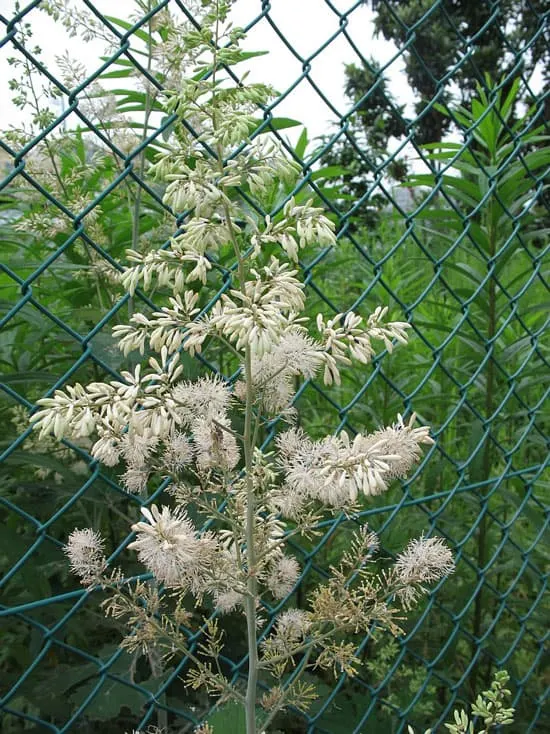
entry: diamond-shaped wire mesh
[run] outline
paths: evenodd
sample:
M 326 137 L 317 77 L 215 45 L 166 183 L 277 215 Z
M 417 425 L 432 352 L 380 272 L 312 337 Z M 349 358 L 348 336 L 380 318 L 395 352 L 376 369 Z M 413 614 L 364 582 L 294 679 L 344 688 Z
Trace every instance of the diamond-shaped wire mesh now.
M 371 430 L 413 410 L 432 429 L 436 442 L 411 478 L 366 506 L 360 517 L 379 532 L 386 555 L 398 551 L 411 536 L 436 531 L 455 547 L 458 565 L 454 579 L 433 592 L 396 642 L 370 635 L 358 643 L 362 666 L 356 679 L 314 676 L 321 696 L 308 713 L 290 712 L 279 726 L 286 732 L 405 732 L 409 724 L 440 731 L 453 708 L 486 686 L 495 668 L 510 672 L 517 732 L 546 732 L 550 726 L 544 707 L 548 683 L 547 620 L 548 460 L 548 346 L 543 340 L 548 314 L 548 170 L 533 169 L 530 205 L 540 221 L 538 238 L 528 238 L 522 214 L 505 210 L 501 246 L 489 254 L 479 244 L 474 218 L 495 193 L 496 182 L 518 161 L 530 172 L 521 144 L 512 147 L 503 171 L 481 171 L 488 184 L 478 209 L 457 199 L 421 145 L 423 124 L 467 71 L 483 82 L 484 60 L 479 51 L 489 36 L 504 38 L 507 56 L 501 89 L 518 77 L 522 92 L 533 100 L 536 125 L 544 124 L 549 92 L 537 91 L 524 69 L 548 38 L 548 10 L 529 2 L 530 25 L 521 44 L 514 43 L 513 25 L 499 22 L 508 3 L 481 3 L 476 27 L 464 31 L 449 0 L 374 3 L 374 10 L 396 20 L 399 46 L 375 69 L 368 53 L 371 32 L 364 2 L 315 0 L 304 3 L 313 26 L 322 13 L 330 30 L 322 42 L 297 23 L 286 2 L 245 2 L 238 21 L 247 27 L 252 49 L 257 34 L 277 45 L 266 66 L 259 57 L 250 69 L 268 83 L 270 67 L 281 66 L 288 82 L 261 121 L 301 164 L 312 191 L 338 219 L 339 248 L 319 251 L 301 263 L 314 312 L 367 311 L 382 303 L 414 325 L 410 347 L 377 357 L 367 370 L 352 370 L 340 388 L 327 392 L 315 381 L 300 389 L 297 402 L 303 422 L 314 435 L 340 430 Z M 117 648 L 121 631 L 97 611 L 101 594 L 81 591 L 66 569 L 61 547 L 74 526 L 101 528 L 129 572 L 140 572 L 124 548 L 141 500 L 126 495 L 112 475 L 90 458 L 85 444 L 40 442 L 26 423 L 37 399 L 68 383 L 114 376 L 129 363 L 115 349 L 110 327 L 126 321 L 130 312 L 155 307 L 155 297 L 124 296 L 113 275 L 125 266 L 125 250 L 138 242 L 143 251 L 164 244 L 185 223 L 162 203 L 162 189 L 147 178 L 146 167 L 169 134 L 172 119 L 162 115 L 158 94 L 170 84 L 170 68 L 158 70 L 146 44 L 170 12 L 176 23 L 193 22 L 196 4 L 177 0 L 136 4 L 124 23 L 113 18 L 108 3 L 77 2 L 79 14 L 64 15 L 63 4 L 35 1 L 0 18 L 0 53 L 18 60 L 35 82 L 23 92 L 30 98 L 45 85 L 51 89 L 55 112 L 0 140 L 0 235 L 5 263 L 1 273 L 3 426 L 0 554 L 4 575 L 0 587 L 2 637 L 0 705 L 7 731 L 127 731 L 166 721 L 176 731 L 191 731 L 214 703 L 182 686 L 185 659 L 153 671 Z M 395 67 L 422 68 L 428 81 L 412 116 L 393 106 L 403 128 L 394 152 L 374 160 L 352 124 L 379 87 L 384 74 Z M 46 63 L 25 28 L 39 13 L 69 37 L 88 30 L 110 48 L 86 73 Z M 320 542 L 293 546 L 304 570 L 293 600 L 300 605 L 346 545 L 349 523 L 344 516 L 325 522 Z M 319 171 L 343 141 L 371 168 L 360 197 L 335 196 Z M 337 50 L 372 72 L 372 84 L 359 100 L 334 99 L 325 74 Z M 300 101 L 336 123 L 320 146 L 285 136 L 280 123 Z M 392 186 L 387 172 L 400 154 L 412 150 L 436 176 L 430 197 Z M 246 677 L 247 662 L 238 618 L 224 622 L 227 642 L 223 663 L 230 678 Z M 98 123 L 99 83 L 108 84 L 116 102 L 111 119 L 126 114 L 134 131 Z M 200 361 L 184 358 L 190 376 L 207 367 L 224 372 L 232 366 L 223 354 L 207 350 Z M 426 220 L 427 208 L 434 201 L 459 217 L 463 230 Z M 430 48 L 427 31 L 437 24 L 453 48 L 453 64 L 443 63 L 443 48 Z M 373 197 L 382 197 L 376 227 L 357 227 L 357 218 L 371 212 Z M 230 284 L 231 265 L 205 296 L 212 304 Z M 475 143 L 475 126 L 457 139 L 463 151 Z M 201 643 L 201 630 L 189 635 L 193 650 Z M 162 495 L 161 485 L 146 502 Z

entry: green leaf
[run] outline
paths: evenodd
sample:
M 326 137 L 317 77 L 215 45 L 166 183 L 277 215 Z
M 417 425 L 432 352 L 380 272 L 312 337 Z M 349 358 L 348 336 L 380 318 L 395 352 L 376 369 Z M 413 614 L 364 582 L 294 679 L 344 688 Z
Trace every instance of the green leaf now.
M 480 285 L 483 279 L 483 275 L 476 271 L 473 267 L 466 263 L 458 263 L 446 262 L 445 267 L 459 273 L 465 277 L 467 281 L 473 280 L 476 284 Z M 472 291 L 476 289 L 473 287 Z
M 301 133 L 297 143 L 294 150 L 297 157 L 301 160 L 303 160 L 309 142 L 307 128 L 306 130 L 305 126 Z
M 109 90 L 109 93 L 112 93 L 121 98 L 117 100 L 116 106 L 121 112 L 124 106 L 131 104 L 138 105 L 132 110 L 134 111 L 151 110 L 164 112 L 164 107 L 158 100 L 154 100 L 144 92 L 140 92 L 128 90 L 118 90 Z
M 426 143 L 422 145 L 422 149 L 431 150 L 435 150 L 445 148 L 452 150 L 460 150 L 464 148 L 464 144 L 459 143 L 455 143 L 447 141 L 440 141 L 442 142 Z M 435 107 L 441 106 L 436 104 Z
M 0 375 L 0 382 L 7 384 L 12 384 L 40 382 L 45 382 L 51 384 L 55 381 L 56 376 L 47 372 L 37 371 L 21 371 L 14 374 L 8 374 Z
M 264 51 L 240 51 L 238 58 L 232 65 L 234 65 L 243 61 L 249 60 L 249 59 L 266 55 L 268 55 L 270 52 L 266 50 Z
M 100 75 L 99 78 L 102 79 L 125 78 L 132 76 L 134 72 L 133 73 L 133 69 L 125 69 L 116 71 L 106 72 Z
M 477 221 L 470 220 L 468 224 L 469 233 L 476 244 L 483 249 L 487 254 L 490 250 L 490 244 L 488 234 L 485 227 L 482 227 Z
M 282 117 L 278 117 L 271 120 L 268 127 L 274 130 L 281 130 L 302 125 L 303 123 L 299 121 L 290 118 Z M 258 125 L 264 121 L 260 119 Z
M 213 729 L 215 734 L 218 732 L 225 734 L 242 734 L 246 729 L 246 721 L 245 710 L 243 706 L 233 702 L 221 707 L 208 717 L 207 722 Z
M 111 56 L 100 56 L 100 59 L 105 62 L 110 62 L 114 65 L 124 66 L 132 69 L 136 69 L 134 63 L 126 59 L 120 57 L 113 60 Z
M 49 454 L 32 453 L 22 450 L 15 450 L 3 462 L 8 466 L 28 466 L 45 468 L 58 473 L 73 484 L 75 482 L 76 476 L 67 465 L 67 461 L 62 461 Z M 75 452 L 75 461 L 79 457 Z M 82 476 L 77 478 L 82 481 Z
M 133 28 L 134 24 L 112 16 L 106 15 L 105 18 L 112 23 L 126 30 Z M 134 30 L 132 34 L 139 38 L 148 44 L 150 43 L 156 45 L 155 41 L 150 35 L 140 28 Z
M 468 455 L 472 457 L 468 465 L 468 477 L 470 482 L 475 483 L 481 482 L 485 479 L 484 466 L 484 449 L 487 439 L 484 435 L 484 428 L 482 422 L 478 419 L 474 419 L 469 427 Z
M 310 176 L 311 180 L 337 178 L 348 173 L 347 169 L 340 166 L 335 165 L 333 166 L 327 166 L 317 170 Z
M 517 96 L 519 88 L 520 79 L 518 78 L 514 79 L 509 92 L 507 96 L 501 105 L 500 110 L 500 115 L 504 123 L 506 123 L 513 109 L 513 106 Z
M 105 721 L 118 717 L 122 709 L 129 709 L 132 714 L 138 714 L 146 701 L 145 694 L 130 686 L 116 680 L 105 678 L 101 687 L 86 706 L 86 715 L 90 720 Z M 98 678 L 94 678 L 82 685 L 69 697 L 69 701 L 75 706 L 80 706 L 95 689 L 98 683 Z

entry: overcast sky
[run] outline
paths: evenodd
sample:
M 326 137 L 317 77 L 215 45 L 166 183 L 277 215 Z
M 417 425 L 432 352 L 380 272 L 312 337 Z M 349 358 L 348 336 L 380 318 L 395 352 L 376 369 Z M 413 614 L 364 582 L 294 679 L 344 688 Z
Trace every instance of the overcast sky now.
M 270 18 L 280 31 L 302 57 L 307 58 L 339 30 L 339 17 L 328 6 L 324 0 L 271 0 Z M 286 91 L 302 73 L 302 64 L 285 46 L 265 17 L 250 32 L 244 44 L 247 49 L 270 51 L 268 56 L 255 58 L 249 63 L 250 79 L 270 83 L 281 92 Z M 55 73 L 57 69 L 55 57 L 68 50 L 70 56 L 80 60 L 90 73 L 100 65 L 98 58 L 103 52 L 105 44 L 101 41 L 85 43 L 80 38 L 70 38 L 64 28 L 35 7 L 27 16 L 33 30 L 33 37 L 29 45 L 38 44 L 42 49 L 42 58 L 47 68 Z M 346 106 L 342 90 L 344 77 L 344 64 L 360 61 L 346 38 L 341 34 L 311 61 L 311 78 L 340 112 L 345 112 Z M 328 131 L 335 116 L 305 79 L 277 108 L 277 115 L 297 119 L 304 123 L 312 137 Z M 374 40 L 370 9 L 363 5 L 353 11 L 349 19 L 348 31 L 356 46 L 367 56 L 372 54 L 382 64 L 389 63 L 396 54 L 395 47 L 382 39 Z M 1 127 L 22 122 L 24 116 L 11 102 L 8 81 L 14 73 L 5 60 L 15 52 L 10 43 L 0 48 L 0 107 L 2 111 Z M 403 62 L 399 56 L 387 69 L 391 90 L 400 103 L 412 103 L 412 95 L 402 73 Z M 245 26 L 261 12 L 261 0 L 237 0 L 232 14 L 235 25 Z M 132 0 L 95 0 L 96 7 L 102 12 L 126 19 L 136 7 Z M 14 0 L 0 0 L 1 13 L 8 18 L 14 14 Z M 355 4 L 352 0 L 332 0 L 333 6 L 344 12 Z M 74 0 L 75 7 L 80 5 L 79 0 Z

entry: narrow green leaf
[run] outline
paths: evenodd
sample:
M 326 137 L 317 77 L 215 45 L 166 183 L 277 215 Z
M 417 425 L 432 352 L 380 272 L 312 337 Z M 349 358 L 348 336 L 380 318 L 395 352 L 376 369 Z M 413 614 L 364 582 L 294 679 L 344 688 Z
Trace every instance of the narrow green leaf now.
M 100 79 L 124 78 L 133 76 L 133 69 L 123 69 L 116 71 L 106 72 L 100 75 Z
M 36 371 L 21 371 L 14 374 L 6 374 L 0 375 L 0 383 L 11 384 L 41 382 L 45 382 L 51 384 L 55 381 L 55 375 L 46 372 Z
M 519 77 L 514 79 L 508 94 L 502 103 L 500 109 L 500 115 L 505 123 L 507 121 L 512 111 L 514 103 L 518 94 L 520 81 Z
M 335 178 L 339 177 L 348 173 L 348 169 L 341 166 L 333 165 L 335 166 L 326 166 L 322 168 L 315 171 L 311 176 L 311 180 Z
M 471 458 L 467 468 L 469 481 L 474 483 L 481 482 L 485 479 L 484 464 L 485 446 L 487 439 L 484 435 L 484 430 L 483 425 L 479 419 L 474 419 L 469 427 L 469 431 L 468 454 Z
M 124 20 L 117 18 L 113 16 L 106 15 L 105 18 L 112 23 L 126 30 L 130 30 L 134 24 Z M 132 34 L 139 38 L 148 44 L 150 43 L 156 46 L 156 43 L 152 37 L 141 28 L 139 28 L 134 30 Z
M 473 267 L 466 263 L 454 263 L 447 261 L 445 264 L 445 268 L 457 272 L 463 276 L 469 281 L 471 280 L 475 282 L 478 286 L 483 281 L 483 275 L 476 271 Z
M 282 117 L 274 118 L 270 121 L 270 127 L 275 130 L 280 130 L 298 126 L 302 125 L 303 123 L 299 121 L 290 118 Z
M 303 160 L 308 143 L 309 142 L 307 128 L 306 130 L 305 126 L 301 133 L 295 148 L 295 152 L 297 156 L 300 160 Z

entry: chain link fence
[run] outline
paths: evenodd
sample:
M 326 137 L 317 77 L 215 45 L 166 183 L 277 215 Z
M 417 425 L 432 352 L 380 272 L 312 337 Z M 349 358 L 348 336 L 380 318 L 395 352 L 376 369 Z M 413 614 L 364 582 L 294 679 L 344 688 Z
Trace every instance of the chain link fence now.
M 339 248 L 319 250 L 301 262 L 313 312 L 371 311 L 381 303 L 414 326 L 410 347 L 376 357 L 370 369 L 352 371 L 341 387 L 327 394 L 315 381 L 301 387 L 296 401 L 309 432 L 370 430 L 415 411 L 437 439 L 412 477 L 364 507 L 360 518 L 380 534 L 384 554 L 392 555 L 414 534 L 436 532 L 456 550 L 457 570 L 451 582 L 435 590 L 396 642 L 373 634 L 359 642 L 362 665 L 356 679 L 311 676 L 321 695 L 308 713 L 290 711 L 279 726 L 283 731 L 331 734 L 406 732 L 409 725 L 442 731 L 453 709 L 487 686 L 495 669 L 509 670 L 518 732 L 547 732 L 550 719 L 544 708 L 548 685 L 548 406 L 548 240 L 547 69 L 549 11 L 536 2 L 374 2 L 311 0 L 303 4 L 312 27 L 317 23 L 325 35 L 315 48 L 287 2 L 261 0 L 236 3 L 250 40 L 270 38 L 275 49 L 267 61 L 251 59 L 250 68 L 269 83 L 269 70 L 284 65 L 289 81 L 272 105 L 258 114 L 258 133 L 270 130 L 302 166 L 309 191 L 338 220 Z M 0 239 L 2 243 L 0 363 L 3 410 L 1 441 L 0 623 L 2 631 L 0 704 L 5 732 L 125 732 L 159 723 L 185 733 L 207 717 L 217 731 L 238 730 L 238 711 L 214 711 L 212 700 L 182 687 L 186 660 L 144 663 L 117 648 L 121 631 L 98 610 L 101 592 L 84 592 L 68 574 L 61 548 L 73 527 L 100 527 L 129 571 L 139 572 L 125 546 L 141 502 L 153 502 L 167 487 L 154 487 L 148 500 L 127 496 L 111 473 L 90 458 L 86 444 L 39 442 L 27 423 L 36 401 L 68 383 L 114 376 L 129 363 L 117 352 L 110 329 L 137 310 L 155 309 L 155 297 L 125 295 L 116 281 L 130 246 L 143 252 L 166 243 L 186 222 L 162 203 L 162 189 L 147 178 L 147 166 L 169 138 L 173 118 L 162 113 L 161 92 L 179 81 L 178 28 L 195 21 L 197 3 L 172 0 L 136 2 L 131 13 L 83 0 L 73 3 L 36 1 L 0 13 L 0 51 L 16 79 L 10 90 L 22 112 L 19 130 L 6 130 L 0 141 Z M 299 605 L 345 546 L 350 521 L 341 516 L 323 524 L 321 540 L 292 548 L 304 568 L 294 602 Z M 233 680 L 246 677 L 247 661 L 238 617 L 222 619 L 227 641 L 223 663 Z M 56 28 L 60 52 L 77 37 L 82 48 L 109 47 L 84 68 L 76 57 L 47 61 L 36 44 Z M 300 101 L 334 120 L 323 137 L 312 140 L 292 119 L 292 108 Z M 212 348 L 198 359 L 184 358 L 190 376 L 207 367 L 227 374 L 231 361 Z M 325 75 L 337 57 L 346 61 L 346 94 L 334 99 Z M 210 306 L 230 284 L 230 265 L 207 285 Z M 370 57 L 373 30 L 386 39 L 384 61 Z M 454 151 L 450 159 L 421 144 L 443 141 Z M 193 651 L 200 647 L 202 630 L 189 634 Z M 511 92 L 518 95 L 513 109 L 504 107 Z M 454 103 L 462 97 L 469 116 Z

